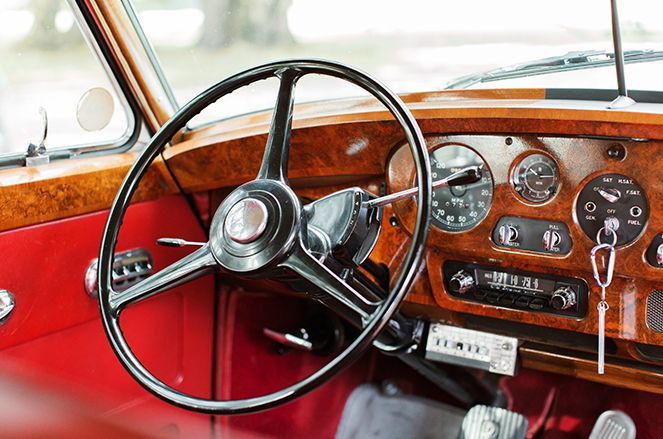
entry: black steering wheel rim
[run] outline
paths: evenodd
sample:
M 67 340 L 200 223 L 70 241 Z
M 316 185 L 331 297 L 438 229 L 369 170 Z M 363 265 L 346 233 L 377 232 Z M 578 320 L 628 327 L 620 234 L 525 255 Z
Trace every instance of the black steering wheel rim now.
M 98 264 L 98 298 L 103 325 L 112 348 L 121 363 L 133 378 L 152 394 L 174 405 L 195 411 L 213 414 L 236 414 L 253 412 L 273 407 L 291 400 L 318 387 L 355 360 L 368 349 L 398 308 L 413 282 L 423 253 L 431 214 L 431 177 L 428 154 L 422 134 L 414 118 L 400 98 L 379 82 L 360 70 L 333 61 L 304 59 L 273 62 L 246 70 L 223 80 L 206 90 L 178 110 L 153 137 L 134 163 L 124 180 L 112 205 L 103 235 Z M 417 217 L 409 248 L 396 281 L 389 294 L 354 341 L 326 365 L 311 375 L 285 388 L 269 394 L 245 399 L 221 401 L 195 397 L 178 391 L 159 380 L 144 367 L 130 349 L 119 325 L 119 311 L 111 305 L 113 257 L 120 227 L 125 213 L 143 175 L 171 138 L 196 115 L 214 102 L 237 89 L 257 81 L 277 76 L 284 70 L 298 70 L 302 75 L 317 74 L 335 77 L 352 83 L 369 92 L 385 106 L 401 126 L 413 155 L 417 176 L 417 183 L 420 189 L 417 195 Z

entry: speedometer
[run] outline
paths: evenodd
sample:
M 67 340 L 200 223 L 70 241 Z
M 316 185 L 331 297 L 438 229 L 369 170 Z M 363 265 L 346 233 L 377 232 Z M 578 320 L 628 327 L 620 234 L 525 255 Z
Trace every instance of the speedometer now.
M 461 232 L 472 228 L 481 222 L 488 212 L 491 206 L 493 194 L 493 181 L 490 172 L 482 158 L 470 148 L 460 145 L 451 144 L 438 148 L 431 153 L 432 180 L 436 181 L 444 178 L 468 166 L 474 165 L 483 167 L 483 175 L 481 180 L 469 185 L 446 187 L 439 187 L 433 191 L 432 208 L 433 224 L 443 230 L 453 232 Z

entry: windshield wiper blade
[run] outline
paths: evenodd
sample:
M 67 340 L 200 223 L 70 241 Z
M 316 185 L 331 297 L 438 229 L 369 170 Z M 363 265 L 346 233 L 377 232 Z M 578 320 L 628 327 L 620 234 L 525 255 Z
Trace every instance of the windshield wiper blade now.
M 464 76 L 451 81 L 445 85 L 443 89 L 464 89 L 476 84 L 523 77 L 539 75 L 558 72 L 592 68 L 615 64 L 614 52 L 592 50 L 594 51 L 573 51 L 560 56 L 551 57 L 495 69 L 480 73 Z M 632 50 L 624 52 L 624 63 L 632 63 L 654 61 L 663 59 L 663 52 L 650 49 Z

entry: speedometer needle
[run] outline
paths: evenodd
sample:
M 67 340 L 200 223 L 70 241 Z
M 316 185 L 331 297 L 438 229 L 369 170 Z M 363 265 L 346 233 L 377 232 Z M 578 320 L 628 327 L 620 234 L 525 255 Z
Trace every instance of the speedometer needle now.
M 452 174 L 447 177 L 432 183 L 432 188 L 434 189 L 445 186 L 459 186 L 472 184 L 482 179 L 483 166 L 472 165 L 462 169 Z M 364 205 L 369 208 L 378 207 L 393 203 L 410 197 L 414 195 L 419 191 L 418 186 L 398 192 L 366 201 Z

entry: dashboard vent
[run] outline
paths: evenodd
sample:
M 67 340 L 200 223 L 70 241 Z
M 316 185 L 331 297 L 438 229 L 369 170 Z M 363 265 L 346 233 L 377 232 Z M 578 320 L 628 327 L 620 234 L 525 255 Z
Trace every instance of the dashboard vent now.
M 646 321 L 649 328 L 656 332 L 663 332 L 663 290 L 655 290 L 647 297 L 646 316 Z

